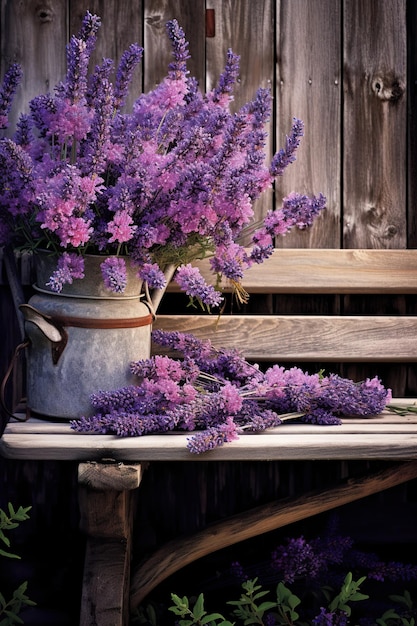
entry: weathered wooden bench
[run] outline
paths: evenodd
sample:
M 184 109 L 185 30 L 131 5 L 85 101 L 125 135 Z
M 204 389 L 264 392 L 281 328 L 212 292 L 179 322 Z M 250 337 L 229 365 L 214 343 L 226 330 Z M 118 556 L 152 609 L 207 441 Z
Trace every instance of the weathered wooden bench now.
M 417 413 L 397 414 L 387 410 L 381 415 L 362 419 L 346 418 L 341 426 L 321 426 L 287 423 L 258 435 L 243 435 L 236 441 L 202 455 L 191 455 L 185 447 L 187 434 L 177 433 L 122 439 L 107 435 L 83 435 L 70 430 L 66 423 L 53 423 L 32 418 L 25 422 L 10 421 L 0 442 L 0 453 L 7 458 L 41 460 L 70 460 L 79 462 L 79 495 L 82 529 L 87 536 L 80 625 L 121 626 L 128 623 L 129 607 L 136 607 L 155 586 L 182 566 L 219 549 L 417 478 Z M 407 313 L 404 297 L 417 293 L 417 250 L 347 250 L 277 249 L 268 264 L 255 267 L 246 274 L 244 285 L 249 293 L 279 298 L 285 304 L 286 298 L 331 295 L 332 303 L 324 315 L 225 314 L 220 318 L 204 315 L 159 315 L 154 328 L 191 332 L 201 338 L 210 338 L 215 346 L 239 347 L 250 360 L 283 363 L 367 363 L 372 377 L 374 365 L 394 362 L 400 367 L 417 362 L 417 315 Z M 134 531 L 133 510 L 143 471 L 149 463 L 187 462 L 191 460 L 240 462 L 251 461 L 277 461 L 362 460 L 387 462 L 378 472 L 292 499 L 279 500 L 209 526 L 193 536 L 171 541 L 131 569 L 131 545 Z M 347 298 L 365 295 L 385 298 L 378 302 L 376 314 L 346 314 Z M 399 398 L 392 402 L 405 407 L 417 401 L 411 398 Z

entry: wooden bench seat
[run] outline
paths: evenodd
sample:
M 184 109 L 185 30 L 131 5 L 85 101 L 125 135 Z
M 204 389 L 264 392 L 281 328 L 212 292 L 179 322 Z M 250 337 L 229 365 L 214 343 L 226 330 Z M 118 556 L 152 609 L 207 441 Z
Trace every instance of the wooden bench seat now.
M 398 415 L 386 411 L 379 416 L 363 418 L 345 418 L 340 426 L 323 426 L 286 422 L 279 426 L 259 434 L 242 434 L 239 439 L 203 455 L 191 455 L 186 446 L 188 433 L 174 433 L 122 439 L 112 435 L 93 435 L 77 433 L 69 429 L 68 423 L 53 423 L 32 418 L 28 421 L 9 423 L 0 444 L 0 451 L 3 456 L 16 459 L 51 460 L 101 461 L 105 459 L 121 462 L 130 462 L 218 461 L 313 460 L 408 460 L 417 459 L 417 414 Z M 410 404 L 411 400 L 395 399 L 395 403 L 405 407 Z
M 79 461 L 81 529 L 88 535 L 80 625 L 121 626 L 128 623 L 129 606 L 136 607 L 156 585 L 180 567 L 204 555 L 236 542 L 417 478 L 417 414 L 405 412 L 404 416 L 385 410 L 382 415 L 365 418 L 345 418 L 341 426 L 318 426 L 288 422 L 263 434 L 244 434 L 236 441 L 202 455 L 191 455 L 185 447 L 187 434 L 177 433 L 122 439 L 107 435 L 86 435 L 71 431 L 66 423 L 53 423 L 32 418 L 25 422 L 10 421 L 0 442 L 0 454 L 8 458 L 41 460 L 54 459 Z M 367 364 L 370 377 L 375 363 L 394 363 L 399 368 L 417 362 L 417 316 L 404 305 L 402 297 L 417 293 L 417 250 L 287 250 L 276 250 L 268 263 L 254 267 L 246 274 L 244 284 L 248 292 L 285 300 L 285 295 L 334 296 L 331 314 L 319 315 L 274 314 L 274 305 L 269 314 L 223 314 L 220 319 L 213 315 L 158 315 L 154 328 L 194 333 L 198 338 L 210 338 L 216 347 L 239 347 L 249 360 L 282 363 L 360 362 Z M 197 536 L 171 542 L 130 570 L 132 533 L 141 529 L 134 529 L 132 511 L 144 468 L 150 463 L 186 462 L 191 460 L 243 462 L 253 460 L 259 461 L 372 460 L 388 462 L 389 468 L 357 480 L 349 480 L 328 490 L 303 495 L 295 500 L 278 501 L 202 530 Z M 394 302 L 371 314 L 346 314 L 345 297 L 362 296 L 392 298 Z M 392 401 L 405 407 L 417 403 L 415 399 L 402 397 Z M 207 271 L 207 262 L 202 262 L 203 271 Z

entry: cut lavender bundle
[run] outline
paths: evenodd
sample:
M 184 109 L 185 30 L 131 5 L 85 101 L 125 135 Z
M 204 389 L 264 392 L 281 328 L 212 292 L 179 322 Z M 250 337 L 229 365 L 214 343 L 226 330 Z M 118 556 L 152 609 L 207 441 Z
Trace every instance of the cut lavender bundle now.
M 249 363 L 235 350 L 215 349 L 209 340 L 201 341 L 192 335 L 178 332 L 153 331 L 154 342 L 181 354 L 180 359 L 156 355 L 148 359 L 131 363 L 131 370 L 137 378 L 137 384 L 113 391 L 94 394 L 91 399 L 96 414 L 71 422 L 71 428 L 79 432 L 109 433 L 119 436 L 137 436 L 176 430 L 193 432 L 187 440 L 187 447 L 191 453 L 199 454 L 211 450 L 235 439 L 242 433 L 256 433 L 281 424 L 283 420 L 293 417 L 307 423 L 328 425 L 341 423 L 343 415 L 365 416 L 380 413 L 391 400 L 391 391 L 385 388 L 377 377 L 357 383 L 334 374 L 310 374 L 295 367 L 287 369 L 276 364 L 262 373 L 258 366 Z

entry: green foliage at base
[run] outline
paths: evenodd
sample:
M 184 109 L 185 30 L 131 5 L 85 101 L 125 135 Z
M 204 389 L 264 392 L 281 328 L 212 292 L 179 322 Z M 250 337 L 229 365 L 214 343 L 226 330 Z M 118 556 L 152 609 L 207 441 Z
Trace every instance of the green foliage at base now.
M 24 623 L 19 616 L 19 614 L 24 606 L 32 606 L 36 604 L 26 596 L 27 586 L 27 582 L 23 582 L 13 593 L 11 599 L 6 599 L 3 593 L 0 592 L 0 626 L 11 626 Z M 16 511 L 11 503 L 9 503 L 7 512 L 0 508 L 0 545 L 6 546 L 6 549 L 0 547 L 0 557 L 12 559 L 20 559 L 20 557 L 9 550 L 11 543 L 6 533 L 18 527 L 20 523 L 29 519 L 28 512 L 32 507 L 19 507 Z

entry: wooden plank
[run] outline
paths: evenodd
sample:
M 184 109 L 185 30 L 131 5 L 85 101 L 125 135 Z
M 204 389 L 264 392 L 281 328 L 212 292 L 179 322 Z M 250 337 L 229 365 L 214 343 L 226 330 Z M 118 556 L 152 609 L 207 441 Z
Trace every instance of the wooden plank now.
M 21 65 L 24 73 L 22 82 L 16 94 L 11 112 L 9 117 L 10 123 L 7 134 L 13 135 L 18 116 L 22 112 L 29 113 L 28 103 L 31 99 L 39 94 L 51 91 L 56 83 L 64 77 L 66 69 L 65 48 L 68 32 L 67 25 L 66 4 L 60 0 L 50 0 L 46 3 L 40 3 L 36 0 L 27 0 L 23 2 L 1 2 L 1 33 L 0 76 L 3 77 L 4 73 L 11 63 L 17 62 Z
M 158 461 L 227 460 L 233 461 L 254 460 L 316 460 L 320 459 L 355 460 L 367 459 L 392 460 L 396 459 L 407 460 L 417 458 L 417 419 L 415 414 L 400 416 L 388 412 L 372 418 L 345 418 L 341 426 L 321 426 L 285 423 L 278 427 L 256 435 L 242 434 L 239 439 L 223 447 L 201 455 L 191 455 L 185 447 L 190 433 L 173 433 L 132 438 L 119 438 L 109 435 L 92 435 L 75 433 L 66 423 L 55 424 L 33 421 L 9 424 L 0 442 L 0 452 L 5 458 L 26 459 L 51 459 L 89 461 L 99 461 L 103 459 L 127 462 Z M 395 400 L 396 405 L 403 401 Z M 410 404 L 416 400 L 407 400 Z
M 344 148 L 343 179 L 344 212 L 343 245 L 348 248 L 406 248 L 406 145 L 407 101 L 405 87 L 407 78 L 406 49 L 406 0 L 396 0 L 382 3 L 378 0 L 345 0 L 344 5 Z
M 277 247 L 340 247 L 341 129 L 341 4 L 341 0 L 333 0 L 329 2 L 307 2 L 303 0 L 280 0 L 277 4 L 277 23 L 276 27 L 277 47 L 276 99 L 277 103 L 276 126 L 277 143 L 281 146 L 291 127 L 291 119 L 295 116 L 304 121 L 305 134 L 297 154 L 297 162 L 287 168 L 282 179 L 277 184 L 277 201 L 279 206 L 281 198 L 292 191 L 310 194 L 322 192 L 326 196 L 328 209 L 311 229 L 302 232 L 297 229 L 277 241 Z
M 417 212 L 414 210 L 417 205 L 417 181 L 414 174 L 417 170 L 417 87 L 416 82 L 411 81 L 408 85 L 407 95 L 409 100 L 408 105 L 408 157 L 407 161 L 408 197 L 407 215 L 408 235 L 408 245 L 411 247 L 417 247 Z M 410 73 L 414 76 L 417 66 L 417 4 L 410 1 L 407 5 L 407 26 L 408 62 L 410 69 Z
M 417 292 L 417 250 L 339 249 L 303 249 L 275 249 L 270 258 L 261 265 L 255 265 L 245 272 L 242 284 L 249 293 L 260 293 L 317 294 L 321 293 L 346 294 L 376 294 L 382 292 L 388 294 L 408 294 Z M 213 281 L 208 258 L 194 263 L 208 281 Z M 169 287 L 169 291 L 178 291 L 178 287 L 173 282 Z M 222 286 L 225 291 L 230 291 L 230 287 L 225 280 Z
M 248 539 L 313 516 L 390 488 L 417 477 L 417 462 L 401 464 L 364 478 L 352 479 L 335 487 L 304 494 L 298 498 L 289 498 L 272 502 L 228 518 L 210 526 L 191 536 L 176 539 L 167 543 L 145 560 L 139 563 L 132 576 L 131 595 L 131 609 L 135 608 L 160 583 L 179 569 L 210 553 Z
M 417 317 L 413 316 L 394 317 L 388 316 L 264 316 L 224 315 L 220 317 L 203 315 L 188 316 L 176 315 L 159 315 L 155 321 L 154 329 L 191 333 L 200 339 L 209 339 L 216 348 L 237 348 L 250 360 L 279 362 L 292 361 L 309 361 L 346 362 L 350 361 L 373 362 L 415 362 L 417 353 Z
M 245 435 L 221 448 L 199 455 L 193 455 L 186 448 L 187 434 L 151 435 L 132 441 L 132 438 L 119 439 L 110 435 L 101 435 L 99 440 L 92 441 L 93 435 L 83 435 L 76 438 L 73 434 L 46 438 L 17 435 L 3 436 L 0 448 L 2 456 L 15 459 L 52 460 L 100 461 L 104 458 L 124 462 L 214 461 L 287 460 L 299 461 L 314 460 L 409 460 L 417 458 L 417 434 L 406 433 L 396 434 L 389 433 L 377 434 L 373 432 L 363 435 L 332 434 L 328 432 L 306 435 L 264 434 L 261 440 L 259 435 Z

